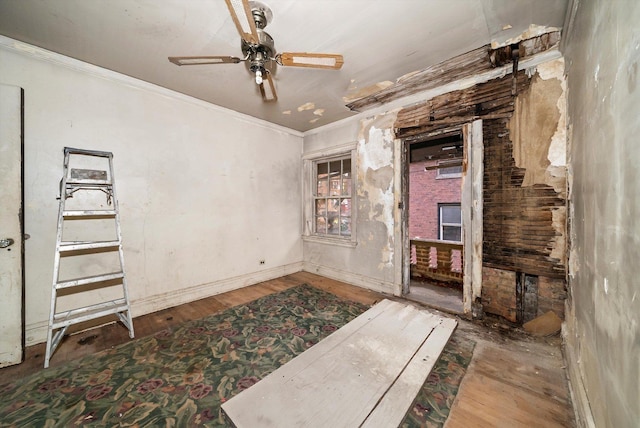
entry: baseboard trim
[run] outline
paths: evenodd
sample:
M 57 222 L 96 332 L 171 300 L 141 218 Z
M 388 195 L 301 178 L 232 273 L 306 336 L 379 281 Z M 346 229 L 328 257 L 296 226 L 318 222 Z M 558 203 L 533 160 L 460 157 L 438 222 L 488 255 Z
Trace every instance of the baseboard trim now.
M 568 345 L 568 336 L 570 327 L 567 326 L 567 322 L 562 324 L 563 352 L 567 373 L 569 389 L 575 415 L 576 423 L 577 427 L 584 428 L 595 428 L 596 426 L 591 410 L 587 393 L 580 371 L 579 359 L 572 346 Z
M 302 261 L 234 277 L 172 291 L 167 293 L 149 296 L 144 298 L 131 301 L 131 314 L 136 317 L 154 312 L 238 289 L 298 272 L 304 267 Z M 46 341 L 48 321 L 42 321 L 27 325 L 25 329 L 27 346 L 38 344 Z
M 362 275 L 337 269 L 308 262 L 304 262 L 302 270 L 306 272 L 317 274 L 325 277 L 344 282 L 374 291 L 380 293 L 391 294 L 395 296 L 401 296 L 402 289 L 402 285 L 380 280 Z

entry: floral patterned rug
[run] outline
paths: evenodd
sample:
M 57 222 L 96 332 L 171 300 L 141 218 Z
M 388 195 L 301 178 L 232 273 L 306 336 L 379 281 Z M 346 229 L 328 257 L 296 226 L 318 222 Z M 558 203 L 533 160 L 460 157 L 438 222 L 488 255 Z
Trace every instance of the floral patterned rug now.
M 311 286 L 305 284 L 172 328 L 72 362 L 64 366 L 45 370 L 30 376 L 0 385 L 0 427 L 104 426 L 166 426 L 228 426 L 220 409 L 221 404 L 258 381 L 369 308 L 364 305 L 345 300 Z M 475 344 L 461 341 L 455 332 L 404 420 L 401 427 L 435 427 L 443 425 L 471 358 Z

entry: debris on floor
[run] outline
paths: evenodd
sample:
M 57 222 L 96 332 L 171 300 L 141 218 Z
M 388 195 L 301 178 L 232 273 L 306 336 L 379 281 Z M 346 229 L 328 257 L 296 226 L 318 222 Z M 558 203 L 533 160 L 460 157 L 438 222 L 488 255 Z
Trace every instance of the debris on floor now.
M 548 336 L 553 335 L 559 332 L 561 328 L 562 321 L 554 312 L 550 311 L 524 324 L 523 327 L 525 331 L 535 336 Z

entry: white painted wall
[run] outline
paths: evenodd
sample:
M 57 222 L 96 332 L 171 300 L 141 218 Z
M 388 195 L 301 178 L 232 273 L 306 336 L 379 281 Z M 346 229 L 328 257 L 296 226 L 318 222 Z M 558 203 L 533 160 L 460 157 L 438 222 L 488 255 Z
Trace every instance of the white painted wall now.
M 27 345 L 44 341 L 49 313 L 58 202 L 58 184 L 62 174 L 63 147 L 68 146 L 113 152 L 116 182 L 120 205 L 125 260 L 133 312 L 135 316 L 300 270 L 302 266 L 300 171 L 301 167 L 302 135 L 170 91 L 2 37 L 0 45 L 0 82 L 25 88 L 25 232 L 32 237 L 26 241 L 26 323 Z
M 351 247 L 312 241 L 304 241 L 304 269 L 381 292 L 400 295 L 402 283 L 401 271 L 402 265 L 400 229 L 400 210 L 396 208 L 400 193 L 400 170 L 398 145 L 394 143 L 392 128 L 396 115 L 391 113 L 364 119 L 360 116 L 337 123 L 306 134 L 304 140 L 304 152 L 306 156 L 351 143 L 356 144 L 356 153 L 354 177 L 356 177 L 356 197 L 353 203 L 357 206 L 356 245 Z
M 636 1 L 593 2 L 574 0 L 578 9 L 569 32 L 565 52 L 568 80 L 570 216 L 571 220 L 569 271 L 569 289 L 564 334 L 575 407 L 580 418 L 578 425 L 604 427 L 637 427 L 640 421 L 640 259 L 640 176 L 638 171 L 640 160 L 640 69 L 640 3 Z

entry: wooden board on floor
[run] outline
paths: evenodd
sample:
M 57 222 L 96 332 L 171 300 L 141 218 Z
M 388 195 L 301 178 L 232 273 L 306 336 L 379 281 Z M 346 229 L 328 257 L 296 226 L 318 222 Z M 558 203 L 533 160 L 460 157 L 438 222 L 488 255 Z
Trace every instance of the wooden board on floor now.
M 406 304 L 384 300 L 379 303 L 319 343 L 275 371 L 258 383 L 222 405 L 222 409 L 236 427 L 347 427 L 360 426 L 371 417 L 370 426 L 396 426 L 400 423 L 457 324 L 454 320 L 443 318 Z

